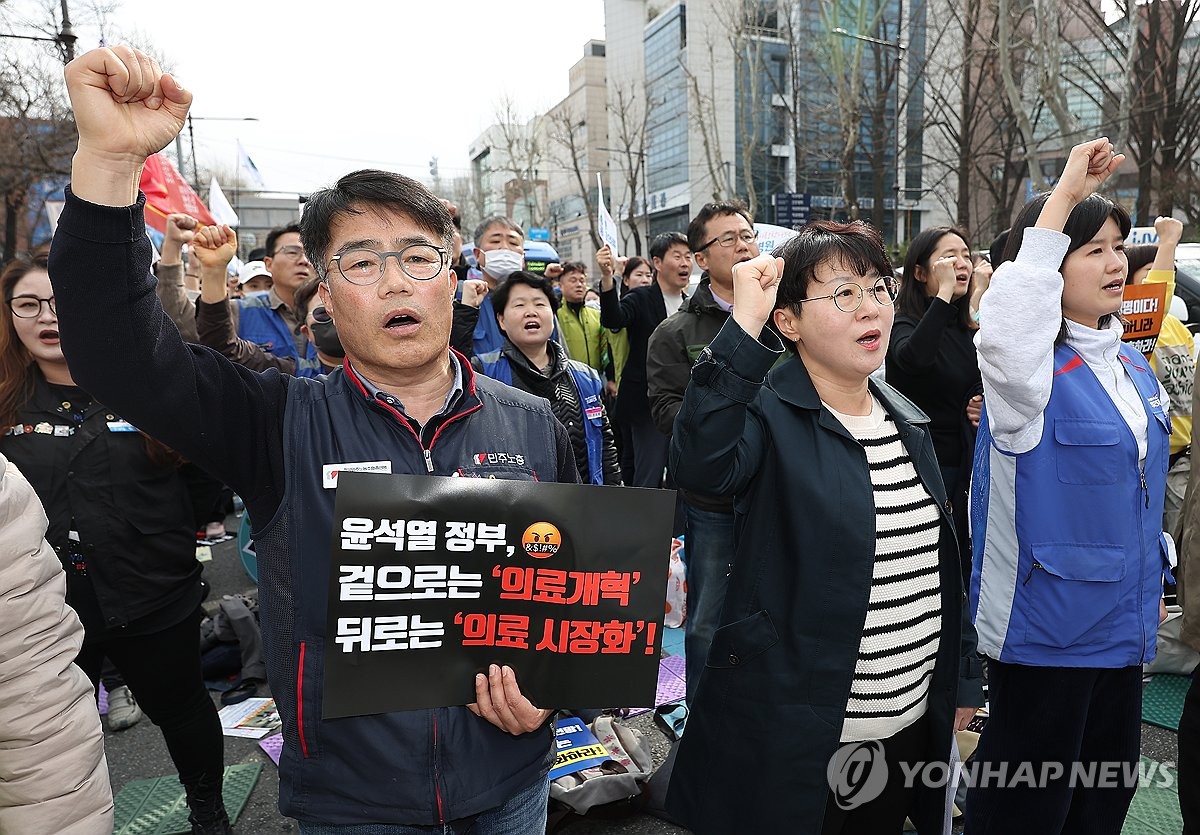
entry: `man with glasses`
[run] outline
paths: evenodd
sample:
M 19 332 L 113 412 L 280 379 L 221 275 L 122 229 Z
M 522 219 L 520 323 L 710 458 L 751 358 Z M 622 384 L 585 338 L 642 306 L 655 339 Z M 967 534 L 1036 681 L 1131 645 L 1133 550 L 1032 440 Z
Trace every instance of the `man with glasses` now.
M 686 240 L 703 275 L 697 289 L 676 313 L 660 323 L 650 338 L 647 353 L 648 396 L 655 427 L 669 439 L 697 356 L 711 343 L 730 315 L 733 301 L 733 266 L 758 256 L 757 234 L 747 209 L 738 202 L 721 201 L 705 204 L 689 224 Z M 733 553 L 733 503 L 730 497 L 710 496 L 681 490 L 679 494 L 685 517 L 687 585 L 686 654 L 686 692 L 689 702 L 694 694 L 723 605 Z
M 594 369 L 603 379 L 609 350 L 608 330 L 600 324 L 600 312 L 585 305 L 586 295 L 589 288 L 586 267 L 582 262 L 566 262 L 562 266 L 559 282 L 563 307 L 558 311 L 557 319 L 569 357 Z
M 267 238 L 264 264 L 272 279 L 272 287 L 266 295 L 252 295 L 233 302 L 238 337 L 259 345 L 275 356 L 290 358 L 295 362 L 295 375 L 305 377 L 321 374 L 321 365 L 314 348 L 299 330 L 304 318 L 294 307 L 296 290 L 313 275 L 313 267 L 301 242 L 300 225 L 293 223 L 272 231 Z
M 92 50 L 68 65 L 66 76 L 80 138 L 49 265 L 64 328 L 73 335 L 65 349 L 78 383 L 141 428 L 231 485 L 244 499 L 255 526 L 268 677 L 285 729 L 279 781 L 281 811 L 299 819 L 303 835 L 367 831 L 404 835 L 429 832 L 532 833 L 545 830 L 552 737 L 546 722 L 552 711 L 534 705 L 522 694 L 512 669 L 495 667 L 475 677 L 475 702 L 470 705 L 323 720 L 321 696 L 336 473 L 365 461 L 394 473 L 577 482 L 569 437 L 545 401 L 477 375 L 448 349 L 456 278 L 448 270 L 453 228 L 447 208 L 416 180 L 382 171 L 356 171 L 309 198 L 299 236 L 322 282 L 317 292 L 346 349 L 345 366 L 317 379 L 251 372 L 206 349 L 187 346 L 166 322 L 148 277 L 150 254 L 137 175 L 146 158 L 168 144 L 183 126 L 192 96 L 144 54 L 120 45 Z

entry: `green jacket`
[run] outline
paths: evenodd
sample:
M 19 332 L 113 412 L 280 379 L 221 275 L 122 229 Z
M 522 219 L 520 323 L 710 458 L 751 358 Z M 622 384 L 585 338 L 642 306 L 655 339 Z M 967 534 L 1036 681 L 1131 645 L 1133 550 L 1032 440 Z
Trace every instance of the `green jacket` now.
M 609 331 L 601 325 L 599 311 L 583 305 L 576 314 L 565 302 L 558 312 L 559 326 L 569 357 L 594 369 L 603 377 L 609 348 Z

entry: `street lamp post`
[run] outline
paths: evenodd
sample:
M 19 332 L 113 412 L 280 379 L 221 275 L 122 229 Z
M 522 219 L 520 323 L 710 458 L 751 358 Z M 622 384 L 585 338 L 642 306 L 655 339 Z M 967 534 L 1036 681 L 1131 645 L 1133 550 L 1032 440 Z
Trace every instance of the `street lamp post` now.
M 898 257 L 900 242 L 900 201 L 902 172 L 901 153 L 901 113 L 900 74 L 902 57 L 907 48 L 901 41 L 901 31 L 903 20 L 903 0 L 899 0 L 896 40 L 892 41 L 851 32 L 841 27 L 834 28 L 832 32 L 838 35 L 896 50 L 895 67 L 895 131 L 893 135 L 896 176 L 893 211 L 893 238 L 894 252 Z M 883 206 L 879 207 L 882 216 Z
M 0 34 L 0 38 L 54 43 L 59 45 L 62 49 L 65 60 L 64 63 L 68 63 L 75 58 L 74 48 L 77 38 L 73 31 L 70 20 L 67 0 L 60 0 L 60 5 L 62 16 L 62 24 L 57 35 L 53 37 L 10 34 Z

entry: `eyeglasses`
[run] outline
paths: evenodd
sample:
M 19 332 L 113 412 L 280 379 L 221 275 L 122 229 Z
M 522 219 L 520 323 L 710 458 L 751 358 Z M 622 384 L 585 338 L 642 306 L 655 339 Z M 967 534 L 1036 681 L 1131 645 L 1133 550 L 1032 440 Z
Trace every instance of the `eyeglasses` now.
M 727 248 L 734 246 L 739 240 L 744 243 L 751 244 L 757 240 L 758 236 L 758 230 L 750 230 L 739 233 L 728 232 L 720 236 L 709 241 L 696 251 L 701 252 L 713 245 L 714 243 L 722 247 Z
M 290 259 L 297 260 L 304 256 L 304 252 L 303 247 L 295 245 L 289 245 L 278 248 L 274 253 L 274 257 L 285 256 Z
M 14 315 L 20 318 L 29 319 L 39 317 L 43 303 L 48 306 L 51 314 L 56 316 L 55 297 L 43 298 L 22 295 L 8 299 L 7 302 Z
M 855 312 L 861 305 L 865 292 L 870 292 L 876 303 L 881 306 L 891 306 L 896 296 L 897 288 L 895 280 L 890 278 L 880 277 L 870 288 L 865 288 L 855 282 L 848 282 L 836 286 L 831 294 L 823 296 L 801 299 L 798 303 L 824 299 L 832 299 L 836 307 L 840 310 L 847 313 Z
M 441 273 L 446 261 L 446 250 L 427 244 L 412 244 L 399 251 L 379 252 L 369 249 L 353 249 L 333 257 L 331 261 L 336 264 L 341 275 L 350 283 L 362 286 L 374 285 L 383 275 L 387 257 L 395 256 L 403 272 L 412 279 L 422 281 L 432 279 Z

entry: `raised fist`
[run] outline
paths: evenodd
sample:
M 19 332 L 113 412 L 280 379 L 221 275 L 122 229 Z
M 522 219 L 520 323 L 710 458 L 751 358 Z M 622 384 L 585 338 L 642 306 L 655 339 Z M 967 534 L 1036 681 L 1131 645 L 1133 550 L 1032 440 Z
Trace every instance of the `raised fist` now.
M 166 224 L 165 239 L 180 244 L 190 244 L 201 225 L 196 219 L 184 213 L 172 213 L 167 217 Z
M 79 135 L 79 150 L 116 165 L 129 164 L 140 166 L 149 157 L 169 144 L 183 127 L 193 97 L 171 75 L 163 73 L 155 60 L 144 53 L 123 45 L 93 49 L 72 61 L 65 69 L 66 82 Z
M 225 270 L 236 254 L 237 246 L 236 233 L 227 225 L 222 226 L 204 226 L 197 231 L 192 242 L 192 251 L 199 260 L 203 269 L 217 268 Z
M 751 336 L 757 337 L 772 314 L 776 299 L 778 287 L 784 268 L 783 259 L 766 254 L 761 254 L 750 260 L 733 266 L 733 288 L 734 292 L 733 315 L 738 324 Z
M 1182 238 L 1184 227 L 1182 222 L 1172 217 L 1164 217 L 1160 216 L 1155 219 L 1154 226 L 1159 238 L 1159 244 L 1178 244 Z
M 462 302 L 467 305 L 473 307 L 478 308 L 488 293 L 488 287 L 485 282 L 477 279 L 469 279 L 463 282 Z

